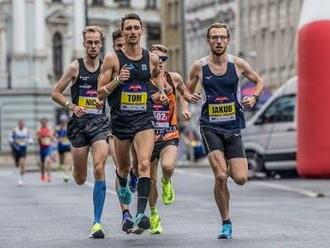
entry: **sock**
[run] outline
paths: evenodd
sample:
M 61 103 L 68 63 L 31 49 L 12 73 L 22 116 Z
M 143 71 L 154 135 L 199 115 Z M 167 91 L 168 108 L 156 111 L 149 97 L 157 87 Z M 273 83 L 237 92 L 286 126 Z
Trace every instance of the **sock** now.
M 151 187 L 151 179 L 148 177 L 140 177 L 138 181 L 137 190 L 138 194 L 137 209 L 137 214 L 144 213 L 146 208 Z
M 150 214 L 152 215 L 156 215 L 157 214 L 157 210 L 156 207 L 150 207 Z
M 225 220 L 223 220 L 222 222 L 223 226 L 225 224 L 231 224 L 231 220 L 229 219 Z
M 123 216 L 125 213 L 129 213 L 130 215 L 129 209 L 123 209 L 122 212 Z
M 119 183 L 120 186 L 122 187 L 126 187 L 127 185 L 127 178 L 128 177 L 124 178 L 120 176 L 119 175 L 117 171 L 117 170 L 116 168 L 116 173 Z
M 130 169 L 130 173 L 129 171 L 131 177 L 136 177 L 136 176 L 132 169 Z
M 161 179 L 164 184 L 170 183 L 168 182 L 171 180 L 164 177 L 161 178 L 163 179 Z
M 96 223 L 100 223 L 102 213 L 105 200 L 106 192 L 106 185 L 104 180 L 98 180 L 100 181 L 95 181 L 95 183 L 93 193 L 94 212 L 94 224 Z

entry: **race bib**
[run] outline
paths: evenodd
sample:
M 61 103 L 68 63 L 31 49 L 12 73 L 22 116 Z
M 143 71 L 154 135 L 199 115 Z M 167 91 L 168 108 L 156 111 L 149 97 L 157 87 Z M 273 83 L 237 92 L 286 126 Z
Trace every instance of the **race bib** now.
M 155 124 L 155 128 L 168 128 L 169 126 L 169 121 L 170 115 L 169 106 L 164 106 L 160 104 L 155 104 L 153 107 L 153 111 L 155 119 L 156 119 Z
M 128 83 L 123 86 L 121 96 L 120 102 L 121 106 L 121 110 L 132 111 L 146 111 L 147 109 L 147 89 L 145 84 L 141 83 L 132 84 L 134 83 L 132 83 Z
M 78 106 L 82 107 L 84 108 L 86 113 L 89 114 L 102 114 L 102 109 L 97 109 L 96 106 L 97 98 L 97 94 L 96 90 L 88 89 L 84 88 L 80 88 L 80 92 L 78 102 Z
M 236 120 L 236 111 L 235 102 L 225 102 L 229 100 L 227 97 L 216 97 L 214 98 L 209 100 L 208 108 L 209 120 L 211 122 L 224 122 L 229 121 Z

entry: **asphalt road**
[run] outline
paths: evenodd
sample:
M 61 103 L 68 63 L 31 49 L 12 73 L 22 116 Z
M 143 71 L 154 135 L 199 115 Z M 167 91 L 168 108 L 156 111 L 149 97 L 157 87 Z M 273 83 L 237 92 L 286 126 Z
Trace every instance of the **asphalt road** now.
M 25 180 L 25 186 L 21 187 L 16 185 L 17 176 L 12 169 L 0 169 L 0 247 L 7 248 L 34 247 L 32 248 L 83 247 L 155 247 L 159 248 L 164 247 L 241 247 L 248 248 L 317 247 L 330 247 L 330 180 L 309 180 L 305 179 L 250 181 L 244 186 L 237 186 L 230 180 L 231 202 L 231 217 L 233 224 L 233 240 L 217 240 L 216 236 L 220 225 L 220 218 L 213 197 L 213 182 L 212 173 L 209 168 L 181 168 L 176 171 L 174 181 L 177 199 L 173 206 L 167 207 L 158 202 L 159 211 L 163 221 L 163 234 L 154 236 L 146 232 L 142 235 L 126 234 L 121 231 L 121 215 L 117 199 L 113 191 L 113 168 L 110 164 L 107 169 L 107 181 L 108 189 L 103 218 L 103 223 L 107 237 L 103 240 L 94 240 L 87 238 L 92 222 L 92 195 L 93 179 L 89 176 L 87 184 L 78 187 L 72 182 L 64 183 L 59 172 L 54 173 L 54 179 L 52 183 L 42 183 L 39 178 L 39 174 L 35 172 L 27 173 Z M 132 212 L 135 212 L 135 201 L 132 206 Z

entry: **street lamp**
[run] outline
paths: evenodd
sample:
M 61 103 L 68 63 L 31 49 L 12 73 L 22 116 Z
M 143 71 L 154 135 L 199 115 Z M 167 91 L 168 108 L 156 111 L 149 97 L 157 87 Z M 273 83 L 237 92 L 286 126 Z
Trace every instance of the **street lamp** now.
M 89 25 L 88 10 L 88 0 L 86 0 L 84 1 L 85 7 L 85 26 L 88 26 Z

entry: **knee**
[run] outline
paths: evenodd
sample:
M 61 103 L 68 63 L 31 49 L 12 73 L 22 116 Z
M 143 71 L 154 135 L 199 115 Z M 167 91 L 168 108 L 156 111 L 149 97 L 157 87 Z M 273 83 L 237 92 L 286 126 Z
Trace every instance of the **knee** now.
M 220 173 L 215 176 L 215 180 L 216 184 L 221 185 L 225 185 L 227 181 L 228 177 L 229 176 L 225 173 Z
M 171 171 L 174 169 L 174 164 L 169 163 L 165 162 L 161 164 L 163 165 L 162 166 L 163 170 L 170 172 Z
M 247 176 L 238 176 L 234 178 L 233 179 L 237 185 L 244 185 L 247 181 L 247 179 L 248 181 Z
M 148 172 L 150 168 L 150 161 L 147 159 L 143 160 L 142 160 L 141 164 L 139 166 L 139 175 L 141 174 L 142 176 L 143 174 Z
M 86 180 L 86 176 L 80 175 L 77 176 L 76 174 L 74 177 L 76 184 L 80 185 L 84 184 Z
M 104 177 L 104 164 L 101 162 L 99 162 L 95 164 L 94 167 L 94 176 L 96 179 L 100 179 Z

